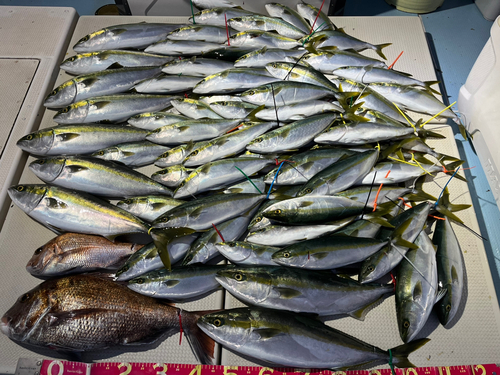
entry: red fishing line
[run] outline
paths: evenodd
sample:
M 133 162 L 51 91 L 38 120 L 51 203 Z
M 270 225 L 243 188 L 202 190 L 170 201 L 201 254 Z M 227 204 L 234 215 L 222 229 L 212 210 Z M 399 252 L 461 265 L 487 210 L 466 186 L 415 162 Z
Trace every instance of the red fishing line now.
M 215 230 L 219 236 L 221 238 L 222 242 L 226 242 L 225 241 L 222 235 L 215 225 L 215 224 L 212 223 L 212 225 Z
M 318 13 L 311 28 L 310 33 L 311 35 L 312 31 L 313 33 L 314 27 L 319 16 L 321 12 L 323 6 L 325 2 L 325 0 L 323 0 L 323 1 L 320 8 L 319 9 Z
M 395 64 L 401 56 L 402 55 L 404 51 L 402 51 L 394 61 L 388 68 L 388 69 L 392 69 Z

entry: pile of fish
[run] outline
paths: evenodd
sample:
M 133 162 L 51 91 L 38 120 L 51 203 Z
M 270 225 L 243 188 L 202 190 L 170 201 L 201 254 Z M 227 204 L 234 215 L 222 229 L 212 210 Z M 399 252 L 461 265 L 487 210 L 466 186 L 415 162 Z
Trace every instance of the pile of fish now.
M 447 189 L 439 200 L 421 189 L 425 177 L 443 172 L 452 176 L 463 161 L 436 152 L 426 144 L 426 138 L 443 138 L 404 114 L 405 110 L 459 120 L 434 95 L 430 84 L 388 68 L 385 62 L 358 53 L 369 48 L 385 59 L 382 49 L 390 44 L 374 45 L 347 35 L 314 6 L 300 2 L 296 11 L 275 2 L 265 5 L 269 15 L 254 14 L 223 0 L 223 7 L 205 9 L 190 18 L 191 25 L 143 23 L 111 26 L 84 36 L 73 48 L 78 54 L 62 62 L 61 69 L 76 76 L 54 89 L 44 101 L 47 108 L 60 108 L 53 118 L 57 125 L 28 134 L 18 141 L 18 146 L 37 158 L 28 167 L 44 183 L 12 186 L 8 192 L 14 203 L 32 218 L 60 235 L 36 250 L 26 269 L 34 276 L 53 277 L 22 296 L 1 320 L 0 330 L 15 340 L 72 352 L 151 342 L 162 336 L 178 332 L 180 320 L 200 362 L 210 363 L 214 340 L 240 354 L 277 366 L 304 368 L 345 368 L 391 361 L 397 366 L 410 367 L 408 355 L 428 341 L 418 335 L 434 308 L 443 326 L 453 320 L 461 303 L 465 267 L 451 221 L 461 222 L 453 213 L 468 206 L 450 204 Z M 404 344 L 387 352 L 327 326 L 318 319 L 349 315 L 360 320 L 381 300 L 395 293 L 398 328 Z M 158 301 L 184 302 L 204 297 L 222 287 L 250 307 L 213 312 L 186 312 Z M 90 271 L 113 272 L 115 282 L 110 275 L 76 274 Z M 387 283 L 391 271 L 395 275 L 396 285 Z M 434 236 L 428 234 L 435 221 Z

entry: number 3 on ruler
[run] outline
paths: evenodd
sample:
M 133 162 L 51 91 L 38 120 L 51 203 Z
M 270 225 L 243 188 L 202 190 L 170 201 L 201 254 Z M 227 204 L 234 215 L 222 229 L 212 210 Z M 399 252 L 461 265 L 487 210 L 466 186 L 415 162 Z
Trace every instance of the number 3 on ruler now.
M 126 367 L 125 371 L 122 372 L 118 375 L 126 375 L 130 374 L 130 373 L 132 369 L 132 365 L 129 363 L 120 363 L 118 366 L 119 370 L 122 367 Z
M 158 375 L 166 375 L 167 369 L 167 364 L 163 364 L 157 363 L 153 365 L 153 369 L 162 368 L 162 370 L 155 373 Z

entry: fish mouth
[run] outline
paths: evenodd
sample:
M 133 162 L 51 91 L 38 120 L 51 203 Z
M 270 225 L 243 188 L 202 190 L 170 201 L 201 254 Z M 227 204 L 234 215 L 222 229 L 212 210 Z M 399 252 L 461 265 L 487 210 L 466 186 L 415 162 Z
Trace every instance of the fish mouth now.
M 0 332 L 1 332 L 6 335 L 9 336 L 10 332 L 10 327 L 9 325 L 12 319 L 13 318 L 11 318 L 7 316 L 3 316 L 0 321 Z

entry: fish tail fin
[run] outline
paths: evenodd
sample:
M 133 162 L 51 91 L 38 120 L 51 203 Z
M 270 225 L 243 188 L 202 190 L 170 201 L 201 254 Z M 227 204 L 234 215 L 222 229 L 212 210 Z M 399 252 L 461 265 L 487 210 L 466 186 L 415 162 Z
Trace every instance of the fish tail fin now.
M 444 165 L 445 162 L 457 162 L 461 161 L 463 163 L 460 159 L 452 156 L 440 153 L 439 152 L 436 156 L 437 159 L 439 160 L 440 164 Z
M 398 367 L 401 368 L 415 367 L 415 365 L 410 362 L 408 358 L 409 355 L 423 346 L 431 340 L 427 338 L 416 340 L 409 343 L 392 348 L 391 350 L 393 358 L 393 364 Z
M 256 116 L 257 113 L 261 111 L 265 108 L 265 107 L 264 103 L 263 105 L 259 106 L 251 111 L 245 118 L 251 121 L 257 121 L 255 122 L 263 121 L 257 117 Z
M 407 197 L 411 200 L 416 201 L 426 201 L 424 200 L 433 201 L 437 201 L 437 198 L 430 194 L 426 193 L 423 189 L 423 184 L 425 183 L 426 179 L 426 175 L 423 175 L 417 179 L 415 183 L 415 187 L 412 193 Z
M 417 130 L 418 136 L 422 138 L 429 138 L 442 139 L 446 138 L 446 137 L 439 133 L 426 129 L 421 128 Z
M 457 160 L 445 165 L 443 165 L 443 172 L 451 176 L 454 175 L 454 178 L 456 178 L 462 181 L 467 182 L 466 178 L 462 176 L 457 173 L 455 173 L 455 169 L 462 165 L 465 162 L 462 160 Z
M 171 263 L 170 256 L 168 250 L 168 245 L 173 239 L 194 233 L 195 231 L 191 229 L 187 228 L 171 228 L 163 229 L 153 228 L 150 230 L 150 234 L 158 251 L 161 260 L 166 269 L 171 270 Z
M 182 319 L 182 328 L 185 332 L 190 346 L 193 352 L 201 364 L 209 365 L 213 364 L 215 342 L 200 329 L 197 324 L 198 319 L 202 316 L 215 311 L 201 311 L 189 312 L 184 310 L 180 310 L 180 316 Z
M 438 84 L 441 82 L 439 81 L 425 81 L 423 82 L 427 91 L 429 91 L 434 94 L 441 95 L 441 93 L 440 92 L 436 90 L 431 87 L 433 85 Z
M 382 49 L 387 47 L 393 44 L 391 43 L 387 43 L 383 44 L 375 45 L 375 49 L 374 50 L 379 56 L 385 60 L 387 60 L 386 56 L 383 54 Z

